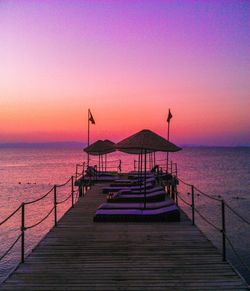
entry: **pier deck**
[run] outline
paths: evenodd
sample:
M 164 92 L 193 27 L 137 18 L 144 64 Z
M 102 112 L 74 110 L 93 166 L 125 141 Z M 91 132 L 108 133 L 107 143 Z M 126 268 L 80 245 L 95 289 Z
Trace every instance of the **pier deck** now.
M 93 217 L 97 206 L 105 200 L 105 195 L 101 194 L 100 186 L 95 185 L 78 203 L 75 208 L 68 212 L 54 229 L 46 236 L 29 256 L 6 281 L 1 285 L 0 290 L 145 290 L 248 290 L 246 285 L 228 263 L 222 262 L 221 256 L 208 239 L 182 214 L 181 222 L 163 223 L 93 223 Z

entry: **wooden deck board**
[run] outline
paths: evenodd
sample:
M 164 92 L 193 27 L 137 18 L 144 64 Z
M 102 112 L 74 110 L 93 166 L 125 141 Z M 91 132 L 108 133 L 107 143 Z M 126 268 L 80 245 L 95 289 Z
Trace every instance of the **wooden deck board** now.
M 93 217 L 97 206 L 103 202 L 106 197 L 101 193 L 100 186 L 95 186 L 79 202 L 76 207 L 67 213 L 59 223 L 40 243 L 30 255 L 5 282 L 0 286 L 0 290 L 174 290 L 248 290 L 246 285 L 228 263 L 222 262 L 221 256 L 217 250 L 195 226 L 182 214 L 181 223 L 134 223 L 130 222 L 122 223 L 93 223 Z

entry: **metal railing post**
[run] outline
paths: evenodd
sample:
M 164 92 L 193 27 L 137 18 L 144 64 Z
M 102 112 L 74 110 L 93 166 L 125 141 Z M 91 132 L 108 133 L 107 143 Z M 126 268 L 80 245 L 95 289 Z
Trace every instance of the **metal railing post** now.
M 221 200 L 221 208 L 222 224 L 222 247 L 223 261 L 226 261 L 226 235 L 225 231 L 226 233 L 225 218 L 225 205 L 224 200 Z
M 119 164 L 118 168 L 121 174 L 122 170 L 122 162 L 123 161 L 119 160 Z
M 25 251 L 25 203 L 22 203 L 21 212 L 21 263 L 24 263 Z
M 83 162 L 82 167 L 82 176 L 84 176 L 85 166 L 85 162 Z
M 178 191 L 176 191 L 176 202 L 175 200 L 177 207 L 178 205 Z
M 170 161 L 170 171 L 171 175 L 174 173 L 172 172 L 173 170 L 173 163 L 174 162 Z
M 195 186 L 191 185 L 191 189 L 192 201 L 192 223 L 194 226 L 195 222 L 195 208 L 194 193 L 194 187 Z
M 54 186 L 54 225 L 56 228 L 57 224 L 57 195 L 56 190 L 57 186 L 55 184 Z
M 71 188 L 72 202 L 72 208 L 74 208 L 74 176 L 72 176 L 71 179 Z
M 75 176 L 77 180 L 78 172 L 78 165 L 76 163 L 76 169 Z
M 134 171 L 136 171 L 136 160 L 134 160 Z
M 176 169 L 176 177 L 178 177 L 178 172 L 177 163 L 175 163 Z

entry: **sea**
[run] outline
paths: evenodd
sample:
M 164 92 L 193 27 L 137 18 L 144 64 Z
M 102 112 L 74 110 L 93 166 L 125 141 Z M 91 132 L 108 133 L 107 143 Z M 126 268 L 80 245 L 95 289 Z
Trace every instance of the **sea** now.
M 184 147 L 182 151 L 169 154 L 169 159 L 172 163 L 173 170 L 177 167 L 178 177 L 188 185 L 181 182 L 178 186 L 179 205 L 191 219 L 192 215 L 191 207 L 187 203 L 191 203 L 191 185 L 194 185 L 194 200 L 196 209 L 195 216 L 195 223 L 220 252 L 222 251 L 222 234 L 219 230 L 222 226 L 222 207 L 217 198 L 225 200 L 226 250 L 227 259 L 248 283 L 250 283 L 250 161 L 250 148 L 246 147 Z M 51 191 L 45 198 L 34 203 L 25 206 L 25 224 L 28 228 L 25 232 L 25 252 L 26 256 L 33 250 L 54 224 L 53 205 L 53 186 L 63 184 L 76 172 L 76 166 L 87 159 L 81 147 L 77 146 L 51 146 L 42 147 L 32 146 L 26 147 L 20 147 L 8 146 L 0 148 L 0 223 L 24 202 L 28 202 L 36 199 Z M 7 249 L 13 244 L 20 234 L 21 220 L 21 210 L 0 226 L 0 258 L 4 255 Z M 118 171 L 121 160 L 121 172 L 133 170 L 137 167 L 137 156 L 116 152 L 107 156 L 107 171 Z M 19 240 L 6 256 L 0 262 L 0 283 L 15 269 L 21 258 L 20 252 L 21 245 Z M 71 192 L 71 182 L 62 187 L 57 188 L 57 201 L 64 201 Z M 58 220 L 71 206 L 72 200 L 70 198 L 58 206 Z M 161 168 L 166 168 L 166 153 L 156 153 L 156 159 Z M 99 160 L 92 156 L 89 162 L 93 165 L 98 165 Z M 51 211 L 53 212 L 40 225 L 31 227 L 44 218 Z M 77 199 L 77 193 L 75 193 L 75 202 Z

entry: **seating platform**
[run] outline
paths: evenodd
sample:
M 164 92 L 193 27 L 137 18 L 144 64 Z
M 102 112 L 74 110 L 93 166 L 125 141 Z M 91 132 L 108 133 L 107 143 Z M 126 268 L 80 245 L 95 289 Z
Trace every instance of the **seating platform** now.
M 180 221 L 180 212 L 178 208 L 175 204 L 155 209 L 98 209 L 94 217 L 94 222 L 123 222 L 128 221 L 145 222 L 160 221 L 164 221 L 173 222 Z

